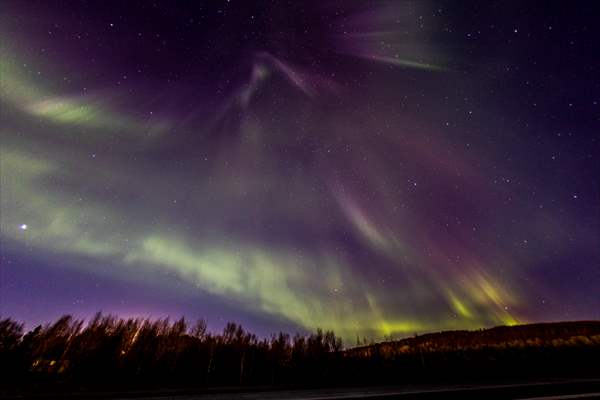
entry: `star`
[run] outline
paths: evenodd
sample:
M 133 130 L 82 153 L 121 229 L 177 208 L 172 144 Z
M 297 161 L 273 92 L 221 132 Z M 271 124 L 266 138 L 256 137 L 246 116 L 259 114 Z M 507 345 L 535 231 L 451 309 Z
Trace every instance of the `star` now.
M 26 230 L 28 229 L 28 225 L 26 224 L 21 224 L 19 228 L 22 230 Z

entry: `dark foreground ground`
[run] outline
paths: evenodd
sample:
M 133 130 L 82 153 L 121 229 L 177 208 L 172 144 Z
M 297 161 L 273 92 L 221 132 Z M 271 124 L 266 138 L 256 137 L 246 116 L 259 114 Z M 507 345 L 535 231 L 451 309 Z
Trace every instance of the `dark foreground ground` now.
M 271 390 L 267 388 L 244 391 L 243 389 L 225 389 L 196 391 L 190 390 L 114 393 L 101 392 L 84 394 L 80 393 L 44 394 L 27 395 L 23 394 L 1 397 L 5 399 L 43 399 L 47 400 L 64 399 L 81 400 L 85 399 L 138 400 L 206 400 L 210 399 L 221 400 L 235 399 L 246 400 L 256 400 L 260 399 L 273 400 L 277 399 L 288 400 L 303 400 L 368 399 L 372 400 L 383 399 L 389 400 L 396 399 L 550 399 L 600 399 L 600 379 L 589 379 L 585 380 L 557 380 L 544 382 L 501 384 L 467 385 L 409 385 L 394 387 L 353 388 L 300 390 Z

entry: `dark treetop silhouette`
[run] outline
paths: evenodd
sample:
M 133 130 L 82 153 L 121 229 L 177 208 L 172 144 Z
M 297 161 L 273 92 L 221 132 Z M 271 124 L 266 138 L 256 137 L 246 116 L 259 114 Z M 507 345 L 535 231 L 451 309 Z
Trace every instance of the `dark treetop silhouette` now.
M 36 328 L 24 334 L 22 325 L 10 319 L 0 320 L 0 361 L 4 388 L 35 387 L 135 388 L 276 385 L 299 386 L 421 382 L 425 381 L 568 377 L 599 377 L 600 370 L 596 362 L 600 354 L 600 322 L 572 322 L 502 327 L 476 331 L 453 331 L 430 334 L 396 341 L 343 349 L 341 340 L 332 332 L 321 331 L 305 336 L 280 333 L 263 340 L 234 323 L 228 323 L 221 334 L 208 333 L 204 320 L 189 327 L 183 318 L 173 322 L 166 320 L 120 319 L 98 313 L 87 325 L 66 315 L 53 324 Z

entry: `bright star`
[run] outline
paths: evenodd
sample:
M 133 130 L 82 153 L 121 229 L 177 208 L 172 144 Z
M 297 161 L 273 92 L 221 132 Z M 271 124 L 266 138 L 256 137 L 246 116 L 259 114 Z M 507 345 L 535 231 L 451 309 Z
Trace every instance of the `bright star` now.
M 20 229 L 23 230 L 27 230 L 28 226 L 27 224 L 22 224 L 21 226 L 20 224 Z

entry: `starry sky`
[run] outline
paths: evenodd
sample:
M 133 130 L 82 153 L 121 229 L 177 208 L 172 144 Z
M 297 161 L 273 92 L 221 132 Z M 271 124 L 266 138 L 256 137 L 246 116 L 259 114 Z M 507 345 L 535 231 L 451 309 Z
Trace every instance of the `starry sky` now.
M 344 339 L 398 337 L 424 332 L 545 321 L 600 318 L 600 68 L 598 2 L 444 1 L 61 1 L 6 1 L 0 12 L 0 123 L 1 232 L 0 312 L 33 327 L 67 313 L 86 319 L 99 310 L 120 316 L 205 318 L 213 330 L 233 319 L 262 336 L 280 330 L 307 332 L 317 328 L 332 329 Z

